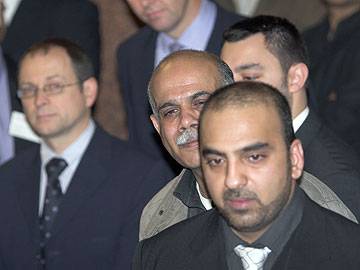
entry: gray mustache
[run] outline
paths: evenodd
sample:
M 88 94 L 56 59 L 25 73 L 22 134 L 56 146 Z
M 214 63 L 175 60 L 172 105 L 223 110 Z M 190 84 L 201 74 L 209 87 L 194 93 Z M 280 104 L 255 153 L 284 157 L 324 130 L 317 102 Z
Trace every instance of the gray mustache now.
M 176 142 L 177 145 L 180 146 L 196 140 L 198 139 L 198 134 L 197 129 L 191 128 L 189 128 L 185 130 L 181 135 L 177 137 Z

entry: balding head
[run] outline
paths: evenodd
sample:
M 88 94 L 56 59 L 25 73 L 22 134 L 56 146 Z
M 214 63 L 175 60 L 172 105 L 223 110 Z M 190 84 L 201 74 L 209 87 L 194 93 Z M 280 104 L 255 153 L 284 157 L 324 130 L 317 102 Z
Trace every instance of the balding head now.
M 216 81 L 216 88 L 219 88 L 234 82 L 233 75 L 230 69 L 220 58 L 213 54 L 207 52 L 192 50 L 182 50 L 169 55 L 163 59 L 155 69 L 148 85 L 148 94 L 149 102 L 151 106 L 153 114 L 157 117 L 159 116 L 156 105 L 156 101 L 154 98 L 155 85 L 158 83 L 163 83 L 171 79 L 179 78 L 181 79 L 186 78 L 190 78 L 190 76 L 195 76 L 205 70 L 208 75 L 203 77 L 204 81 L 211 78 Z
M 174 159 L 181 165 L 186 168 L 199 171 L 200 164 L 199 161 L 197 128 L 200 113 L 204 104 L 210 95 L 218 88 L 233 82 L 232 72 L 229 67 L 216 56 L 205 52 L 189 50 L 183 50 L 170 55 L 163 60 L 155 69 L 149 84 L 148 90 L 149 100 L 153 110 L 153 114 L 151 118 L 153 124 L 160 136 L 164 146 Z

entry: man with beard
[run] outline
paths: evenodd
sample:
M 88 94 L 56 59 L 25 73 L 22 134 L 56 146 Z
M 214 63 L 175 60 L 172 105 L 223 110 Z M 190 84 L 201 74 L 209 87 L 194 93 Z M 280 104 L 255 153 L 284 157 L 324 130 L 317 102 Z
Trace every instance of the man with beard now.
M 348 269 L 358 269 L 360 262 L 358 251 L 360 247 L 360 228 L 355 224 L 313 203 L 295 183 L 302 176 L 304 160 L 301 143 L 294 135 L 290 110 L 286 100 L 277 90 L 268 85 L 257 82 L 239 82 L 216 91 L 209 99 L 203 109 L 200 119 L 200 150 L 201 164 L 207 190 L 215 205 L 215 209 L 182 222 L 139 244 L 133 269 L 173 269 L 205 269 L 209 270 L 222 269 L 294 269 L 339 269 L 344 266 Z
M 285 19 L 271 16 L 259 16 L 241 21 L 229 28 L 224 34 L 224 43 L 221 53 L 221 57 L 232 69 L 236 81 L 243 80 L 251 80 L 265 82 L 277 88 L 287 99 L 290 106 L 293 120 L 293 127 L 297 138 L 301 140 L 305 155 L 305 162 L 304 169 L 318 178 L 331 188 L 355 215 L 359 220 L 360 216 L 360 202 L 359 198 L 360 190 L 360 160 L 354 151 L 345 143 L 333 134 L 317 115 L 313 108 L 309 109 L 306 88 L 308 73 L 306 48 L 299 33 L 293 25 Z

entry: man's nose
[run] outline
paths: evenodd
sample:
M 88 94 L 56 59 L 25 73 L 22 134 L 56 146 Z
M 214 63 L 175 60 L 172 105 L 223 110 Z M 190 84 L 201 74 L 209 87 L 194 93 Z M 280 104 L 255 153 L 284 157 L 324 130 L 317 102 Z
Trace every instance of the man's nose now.
M 232 189 L 239 188 L 247 185 L 248 181 L 248 177 L 246 173 L 246 169 L 241 166 L 241 162 L 233 160 L 232 161 L 228 161 L 227 165 L 226 172 L 225 184 L 227 188 Z

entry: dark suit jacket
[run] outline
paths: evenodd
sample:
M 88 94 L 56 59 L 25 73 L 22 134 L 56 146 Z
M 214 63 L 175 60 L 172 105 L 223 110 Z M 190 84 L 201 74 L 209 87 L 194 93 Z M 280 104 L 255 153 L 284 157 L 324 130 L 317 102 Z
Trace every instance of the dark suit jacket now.
M 360 201 L 359 197 L 360 191 L 360 161 L 357 155 L 347 144 L 342 141 L 320 121 L 316 114 L 310 110 L 309 115 L 296 133 L 296 135 L 301 141 L 304 149 L 305 165 L 304 169 L 318 178 L 330 187 L 355 215 L 359 221 L 360 215 Z
M 98 128 L 95 133 L 73 177 L 70 185 L 63 199 L 52 229 L 52 237 L 48 243 L 48 270 L 81 269 L 91 270 L 100 269 L 130 269 L 132 255 L 138 238 L 138 222 L 141 210 L 146 202 L 164 183 L 165 178 L 159 173 L 153 161 L 132 148 L 126 143 L 112 137 Z M 20 154 L 14 159 L 0 168 L 0 269 L 23 270 L 38 269 L 38 261 L 36 257 L 39 251 L 39 230 L 38 221 L 40 165 L 39 147 L 36 146 Z
M 360 263 L 359 251 L 360 247 L 360 229 L 357 224 L 351 222 L 338 215 L 318 206 L 306 198 L 302 220 L 290 238 L 272 269 L 281 270 L 316 270 L 322 269 L 335 270 L 344 268 L 353 270 L 359 269 Z M 220 217 L 216 210 L 212 210 L 177 224 L 150 238 L 140 242 L 134 259 L 133 270 L 145 269 L 150 270 L 193 270 L 203 269 L 210 270 L 227 269 L 225 254 L 225 246 L 222 227 L 220 225 Z
M 160 140 L 149 118 L 151 112 L 147 96 L 147 85 L 154 68 L 154 62 L 156 42 L 158 32 L 156 32 L 149 27 L 145 27 L 137 33 L 119 47 L 117 57 L 119 72 L 118 76 L 120 81 L 123 96 L 127 114 L 127 119 L 129 134 L 129 140 L 140 147 L 145 151 L 157 158 L 161 158 L 165 151 Z M 240 16 L 229 12 L 217 6 L 217 16 L 213 31 L 207 46 L 207 51 L 217 54 L 220 52 L 222 41 L 222 35 L 223 31 L 236 22 L 243 18 Z
M 51 37 L 60 37 L 69 39 L 79 44 L 88 54 L 91 57 L 98 73 L 99 62 L 100 46 L 98 12 L 96 6 L 89 1 L 85 0 L 22 0 L 8 28 L 2 44 L 5 53 L 7 54 L 17 63 L 23 52 L 35 42 Z

